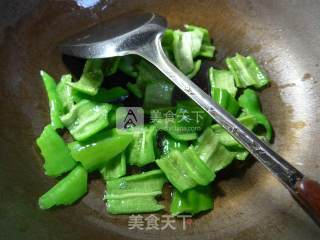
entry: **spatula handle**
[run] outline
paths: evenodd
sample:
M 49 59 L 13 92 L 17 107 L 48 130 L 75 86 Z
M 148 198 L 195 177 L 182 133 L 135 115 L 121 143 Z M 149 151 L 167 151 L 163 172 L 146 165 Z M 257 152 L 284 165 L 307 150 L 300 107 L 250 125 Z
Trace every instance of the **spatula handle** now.
M 292 193 L 292 194 L 296 200 L 320 226 L 320 184 L 316 181 L 313 180 L 306 177 L 304 177 L 296 183 L 295 188 L 295 192 Z

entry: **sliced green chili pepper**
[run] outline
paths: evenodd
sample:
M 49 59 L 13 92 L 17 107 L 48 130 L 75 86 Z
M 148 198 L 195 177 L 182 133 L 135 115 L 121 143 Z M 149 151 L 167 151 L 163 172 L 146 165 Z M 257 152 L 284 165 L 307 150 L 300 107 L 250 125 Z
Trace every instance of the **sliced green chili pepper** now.
M 209 78 L 211 86 L 211 89 L 219 88 L 221 89 L 225 89 L 230 94 L 234 97 L 236 96 L 237 88 L 235 87 L 234 78 L 231 72 L 226 70 L 217 70 L 212 67 L 209 70 Z M 212 92 L 211 95 L 214 95 Z
M 85 169 L 81 166 L 77 166 L 77 167 L 61 180 L 53 187 L 47 192 L 39 198 L 39 205 L 41 209 L 48 209 L 54 206 L 61 205 L 69 205 L 73 203 L 82 197 L 87 191 L 87 173 Z
M 210 38 L 208 30 L 204 28 L 198 26 L 186 24 L 184 26 L 187 31 L 196 31 L 194 30 L 201 31 L 203 33 L 203 37 L 201 38 L 203 38 L 202 42 L 203 44 L 208 45 L 210 44 Z
M 66 172 L 71 170 L 75 167 L 76 163 L 72 157 L 70 151 L 62 138 L 58 134 L 51 125 L 47 125 L 44 129 L 40 136 L 36 141 L 37 144 L 45 161 L 44 166 L 45 174 L 49 176 L 58 176 Z
M 171 184 L 181 192 L 185 191 L 184 190 L 192 188 L 196 186 L 198 184 L 187 174 L 186 170 L 182 164 L 184 160 L 182 153 L 174 149 L 171 153 L 157 160 L 156 161 L 157 164 L 164 173 L 168 179 Z
M 267 75 L 260 66 L 259 66 L 254 58 L 250 56 L 245 57 L 239 54 L 236 54 L 236 56 L 231 58 L 226 58 L 226 63 L 229 69 L 232 73 L 235 79 L 236 86 L 240 88 L 244 88 L 249 86 L 253 86 L 257 88 L 260 88 L 264 86 L 270 82 L 270 81 Z
M 215 176 L 214 172 L 211 171 L 206 165 L 203 161 L 201 161 L 197 154 L 192 145 L 190 147 L 183 152 L 184 161 L 181 162 L 182 166 L 183 165 L 186 172 L 192 179 L 200 185 L 206 185 L 212 181 L 214 180 Z
M 137 84 L 135 83 L 128 82 L 126 86 L 131 93 L 138 98 L 143 98 L 143 91 L 139 88 Z
M 208 58 L 213 58 L 215 53 L 215 46 L 209 45 L 205 45 L 203 44 L 200 49 L 199 56 L 207 57 Z
M 136 96 L 139 98 L 143 98 L 146 87 L 150 84 L 162 84 L 162 85 L 173 89 L 173 84 L 153 65 L 147 61 L 141 58 L 140 59 L 135 65 L 134 65 L 137 72 L 136 83 L 130 83 L 130 81 L 127 85 L 128 89 Z M 166 91 L 167 96 L 171 96 L 172 89 L 171 91 Z M 154 91 L 151 88 L 152 92 Z M 168 102 L 171 102 L 171 98 L 170 101 Z M 148 103 L 148 99 L 147 102 L 145 103 Z
M 175 30 L 173 33 L 173 50 L 175 62 L 178 68 L 185 74 L 189 74 L 193 70 L 194 66 L 192 50 L 192 34 L 189 32 L 183 32 L 179 30 Z
M 239 148 L 243 149 L 242 145 L 241 145 L 225 130 L 218 124 L 216 124 L 211 126 L 212 129 L 216 138 L 220 140 L 218 141 L 229 149 L 234 149 Z M 257 120 L 254 115 L 248 114 L 250 115 L 245 115 L 238 118 L 238 121 L 243 125 L 250 130 L 254 130 L 252 129 L 258 125 L 258 124 Z
M 213 207 L 212 187 L 210 184 L 206 186 L 198 186 L 194 188 L 190 189 L 187 190 L 182 193 L 176 190 L 174 191 L 170 207 L 170 212 L 174 215 L 178 215 L 184 213 L 191 214 L 193 215 L 203 211 L 209 210 L 214 208 Z
M 104 63 L 102 67 L 103 67 L 103 73 L 105 77 L 111 76 L 117 72 L 120 61 L 120 57 L 113 57 L 115 58 L 111 58 L 105 59 Z
M 90 172 L 100 169 L 106 165 L 109 161 L 119 154 L 123 152 L 133 139 L 132 134 L 126 133 L 120 133 L 116 130 L 112 130 L 106 131 L 104 130 L 93 136 L 85 141 L 81 142 L 76 141 L 69 144 L 69 149 L 70 147 L 72 157 L 77 161 L 81 162 L 85 169 Z
M 186 150 L 182 153 L 176 150 L 173 151 L 159 160 L 156 160 L 156 162 L 160 168 L 165 174 L 172 185 L 176 187 L 181 193 L 186 190 L 192 188 L 197 185 L 206 185 L 210 182 L 215 178 L 214 172 L 209 169 L 203 161 L 197 155 L 192 146 Z
M 101 85 L 103 81 L 104 76 L 103 73 L 102 68 L 104 61 L 103 59 L 88 59 L 85 64 L 83 72 L 79 80 L 80 81 L 68 83 L 71 87 L 79 91 L 92 96 L 97 94 L 98 90 Z
M 96 95 L 92 96 L 78 91 L 74 91 L 74 97 L 76 102 L 80 102 L 82 99 L 86 99 L 92 101 L 101 103 L 105 103 L 112 102 L 117 100 L 121 100 L 125 99 L 128 95 L 128 91 L 125 89 L 121 87 L 115 87 L 110 89 L 100 88 L 98 91 Z
M 212 172 L 216 172 L 224 168 L 230 164 L 235 157 L 237 153 L 229 151 L 226 147 L 221 144 L 211 128 L 207 128 L 202 134 L 198 140 L 198 144 L 195 147 L 196 151 L 200 158 L 207 166 Z
M 141 59 L 137 65 L 138 72 L 137 83 L 139 85 L 145 87 L 147 84 L 161 82 L 170 82 L 166 76 L 157 68 L 154 65 L 147 61 L 143 59 Z
M 255 91 L 247 88 L 239 98 L 239 105 L 242 107 L 245 114 L 250 114 L 255 116 L 257 122 L 265 127 L 267 140 L 270 141 L 272 137 L 273 130 L 271 125 L 266 116 L 262 113 L 261 108 L 260 101 Z
M 163 34 L 161 41 L 162 41 L 162 46 L 164 50 L 164 51 L 169 59 L 173 62 L 174 61 L 173 50 L 173 31 L 175 30 L 170 29 L 166 29 L 164 33 Z
M 158 156 L 163 156 L 169 154 L 171 151 L 176 150 L 182 152 L 188 148 L 188 144 L 186 142 L 182 141 L 178 141 L 174 139 L 169 135 L 163 132 L 158 134 L 158 145 L 157 149 L 159 150 Z
M 158 130 L 162 130 L 166 132 L 175 139 L 179 141 L 189 141 L 197 139 L 197 134 L 195 131 L 191 132 L 190 133 L 190 129 L 179 126 L 177 124 L 175 119 L 160 119 L 155 122 L 155 125 Z M 194 130 L 195 128 L 193 127 L 192 129 Z
M 174 85 L 172 83 L 160 81 L 160 82 L 148 84 L 145 89 L 144 100 L 144 101 L 143 105 L 144 109 L 148 109 L 160 107 L 166 107 L 171 105 L 172 98 L 172 94 L 174 89 Z
M 128 160 L 129 164 L 134 165 L 136 165 L 140 167 L 155 161 L 154 142 L 154 140 L 156 132 L 156 128 L 153 126 L 146 126 L 142 129 L 132 131 L 134 136 L 134 140 L 130 145 L 128 151 L 128 156 L 129 154 Z
M 46 90 L 49 102 L 50 110 L 51 125 L 52 125 L 54 129 L 63 128 L 63 125 L 60 119 L 60 117 L 63 113 L 63 106 L 61 101 L 57 92 L 57 86 L 55 80 L 48 74 L 45 71 L 41 70 L 40 73 L 41 76 Z
M 69 112 L 72 107 L 73 107 L 75 103 L 74 93 L 74 89 L 67 84 L 72 82 L 72 75 L 70 74 L 65 74 L 67 75 L 62 75 L 61 79 L 57 86 L 57 92 L 59 96 L 62 103 L 64 109 L 64 113 L 65 113 Z
M 147 212 L 151 212 L 158 211 L 164 208 L 164 206 L 158 203 L 155 197 L 161 194 L 163 185 L 167 181 L 161 170 L 152 170 L 154 171 L 145 172 L 140 174 L 124 177 L 117 179 L 107 181 L 107 189 L 105 197 L 105 200 L 107 200 L 107 211 L 112 214 L 138 213 Z
M 201 60 L 197 60 L 194 64 L 194 67 L 192 71 L 188 74 L 187 75 L 188 78 L 192 79 L 200 70 L 202 61 Z
M 123 152 L 115 157 L 115 158 L 109 161 L 100 171 L 100 172 L 103 177 L 105 181 L 110 180 L 124 176 L 126 173 L 126 159 L 125 152 Z
M 136 65 L 139 59 L 139 57 L 132 55 L 127 55 L 129 56 L 125 56 L 121 57 L 119 62 L 118 69 L 129 76 L 134 77 L 132 78 L 137 78 L 138 74 L 138 69 L 137 71 Z
M 198 139 L 195 148 L 200 157 L 201 160 L 205 162 L 210 169 L 215 172 L 220 171 L 231 163 L 234 158 L 241 160 L 245 160 L 249 153 L 245 149 L 241 144 L 240 144 L 228 133 L 220 126 L 220 125 L 216 124 L 211 127 L 211 129 L 206 129 Z M 250 130 L 254 129 L 259 123 L 254 115 L 248 114 L 237 119 Z
M 187 31 L 192 31 L 190 32 L 198 31 L 202 32 L 203 36 L 202 39 L 202 43 L 199 51 L 198 54 L 200 56 L 211 58 L 213 57 L 215 52 L 215 48 L 211 43 L 209 33 L 207 29 L 201 27 L 185 24 L 187 25 L 184 25 Z
M 212 98 L 222 107 L 227 111 L 234 116 L 236 116 L 239 111 L 239 105 L 237 101 L 224 89 L 218 88 L 212 88 L 211 90 Z
M 108 113 L 111 111 L 112 107 L 110 104 L 104 103 L 97 103 L 89 101 L 84 99 L 78 103 L 71 109 L 69 113 L 61 117 L 61 120 L 68 129 L 73 137 L 77 140 L 81 141 L 86 139 L 101 130 L 107 127 L 109 122 L 108 119 Z

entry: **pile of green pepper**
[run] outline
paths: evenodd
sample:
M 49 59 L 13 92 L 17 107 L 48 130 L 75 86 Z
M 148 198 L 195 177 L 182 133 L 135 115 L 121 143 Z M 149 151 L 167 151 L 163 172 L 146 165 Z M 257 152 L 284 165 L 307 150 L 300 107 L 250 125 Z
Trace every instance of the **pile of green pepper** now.
M 212 185 L 217 173 L 236 160 L 244 161 L 249 153 L 208 115 L 191 100 L 181 100 L 173 105 L 172 96 L 175 87 L 162 73 L 146 60 L 136 56 L 126 56 L 109 59 L 91 59 L 86 61 L 82 75 L 78 80 L 74 80 L 71 74 L 63 75 L 58 83 L 44 71 L 40 71 L 49 100 L 51 123 L 46 126 L 36 142 L 43 158 L 45 174 L 51 177 L 63 177 L 51 189 L 39 198 L 40 209 L 48 209 L 54 206 L 72 204 L 86 194 L 88 186 L 88 173 L 98 171 L 106 184 L 105 198 L 108 214 L 126 214 L 158 211 L 166 207 L 158 201 L 165 183 L 171 184 L 174 190 L 169 210 L 174 216 L 183 213 L 196 214 L 213 208 Z M 255 90 L 266 86 L 270 80 L 252 56 L 245 57 L 236 53 L 236 57 L 226 58 L 227 69 L 219 70 L 211 67 L 208 72 L 211 88 L 211 95 L 213 99 L 249 129 L 253 131 L 262 139 L 269 142 L 272 137 L 272 126 L 261 110 L 260 102 Z M 162 44 L 165 52 L 171 61 L 185 74 L 192 79 L 199 71 L 203 58 L 214 58 L 215 48 L 211 42 L 207 29 L 185 24 L 185 31 L 168 29 L 163 35 Z M 145 114 L 149 117 L 150 121 L 141 128 L 116 129 L 116 109 L 124 105 L 122 100 L 131 95 L 141 99 Z M 125 87 L 103 88 L 104 79 L 112 80 L 112 75 L 119 71 L 131 78 Z M 72 141 L 66 142 L 61 136 L 61 132 L 66 130 L 72 137 Z M 130 175 L 132 166 L 138 166 L 141 172 Z

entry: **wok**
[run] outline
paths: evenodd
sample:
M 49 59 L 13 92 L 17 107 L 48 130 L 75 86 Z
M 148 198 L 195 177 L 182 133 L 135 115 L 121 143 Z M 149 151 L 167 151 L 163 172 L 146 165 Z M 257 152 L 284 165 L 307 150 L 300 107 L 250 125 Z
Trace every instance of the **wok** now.
M 0 178 L 0 239 L 181 239 L 319 239 L 320 230 L 295 202 L 284 188 L 259 164 L 252 160 L 242 164 L 235 164 L 222 173 L 214 187 L 215 207 L 210 213 L 198 216 L 183 230 L 181 221 L 177 221 L 177 230 L 128 230 L 128 215 L 112 216 L 105 213 L 105 205 L 102 200 L 104 188 L 103 182 L 95 178 L 90 180 L 89 192 L 79 203 L 67 208 L 58 208 L 48 211 L 40 211 L 37 204 L 38 197 L 53 185 L 55 181 L 45 176 L 42 170 L 42 160 L 34 143 L 36 138 L 49 120 L 46 95 L 39 77 L 39 69 L 45 69 L 57 79 L 68 70 L 56 45 L 69 36 L 98 22 L 126 12 L 139 10 L 156 12 L 166 17 L 171 27 L 175 28 L 187 23 L 208 27 L 218 51 L 214 62 L 205 64 L 198 80 L 206 77 L 206 65 L 223 66 L 224 57 L 237 52 L 254 55 L 265 68 L 272 79 L 272 84 L 260 94 L 264 111 L 272 123 L 276 134 L 273 147 L 277 151 L 297 168 L 316 180 L 320 181 L 318 153 L 320 106 L 320 43 L 320 4 L 316 1 L 298 1 L 286 0 L 274 1 L 230 0 L 224 1 L 212 0 L 196 1 L 178 0 L 174 1 L 134 0 L 130 1 L 112 0 L 43 1 L 35 0 L 21 1 L 3 0 L 0 4 L 0 75 L 1 79 L 0 98 L 1 113 L 0 122 L 1 157 Z

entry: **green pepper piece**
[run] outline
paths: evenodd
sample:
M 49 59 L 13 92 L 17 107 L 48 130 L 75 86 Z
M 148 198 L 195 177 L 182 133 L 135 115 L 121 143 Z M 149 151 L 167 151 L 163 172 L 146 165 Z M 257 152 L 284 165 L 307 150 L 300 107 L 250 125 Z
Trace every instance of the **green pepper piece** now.
M 73 203 L 82 197 L 87 191 L 87 173 L 82 166 L 78 166 L 73 170 L 65 177 L 61 180 L 53 187 L 39 198 L 39 207 L 42 209 L 48 209 L 54 206 L 61 205 L 69 205 Z
M 67 127 L 71 134 L 75 139 L 80 141 L 84 140 L 93 135 L 99 131 L 107 127 L 109 123 L 108 118 L 108 113 L 111 111 L 112 107 L 110 104 L 104 103 L 95 103 L 88 100 L 83 99 L 72 108 L 69 113 L 61 117 L 61 120 L 66 127 Z
M 60 119 L 60 117 L 63 113 L 63 106 L 61 101 L 57 92 L 57 86 L 55 81 L 49 74 L 42 70 L 41 69 L 40 74 L 41 76 L 46 90 L 49 102 L 50 110 L 51 125 L 52 125 L 54 129 L 63 128 L 63 125 Z
M 37 138 L 36 142 L 38 146 L 45 161 L 44 166 L 45 174 L 49 176 L 58 176 L 66 172 L 71 170 L 75 167 L 76 163 L 72 157 L 70 151 L 62 138 L 58 134 L 51 125 L 47 125 L 44 129 L 40 136 Z
M 119 178 L 125 175 L 126 173 L 126 159 L 125 152 L 123 152 L 115 157 L 106 164 L 100 171 L 100 172 L 103 177 L 105 181 L 117 178 Z
M 195 214 L 208 210 L 213 209 L 213 207 L 212 186 L 210 184 L 206 186 L 198 186 L 194 188 L 190 189 L 187 190 L 182 193 L 176 190 L 174 191 L 170 207 L 170 212 L 174 215 L 178 215 L 184 213 L 195 215 Z
M 151 171 L 143 173 L 112 180 L 107 181 L 107 189 L 105 197 L 105 200 L 107 200 L 107 209 L 108 213 L 115 214 L 138 213 L 159 211 L 165 207 L 158 203 L 155 197 L 161 194 L 163 185 L 167 181 L 161 170 L 153 170 Z
M 75 99 L 74 94 L 74 90 L 67 84 L 72 82 L 72 75 L 70 74 L 65 74 L 67 75 L 62 75 L 60 82 L 57 85 L 57 92 L 59 96 L 62 103 L 64 109 L 64 113 L 66 113 L 70 111 L 70 110 L 74 105 Z
M 194 66 L 192 48 L 192 34 L 189 32 L 183 32 L 179 30 L 175 30 L 173 33 L 173 50 L 175 62 L 178 68 L 185 74 L 189 74 L 193 70 Z
M 216 50 L 215 46 L 209 45 L 205 45 L 203 44 L 200 49 L 199 56 L 210 58 L 213 58 L 215 53 L 215 48 Z
M 128 160 L 129 164 L 134 165 L 141 167 L 147 164 L 155 161 L 154 144 L 154 140 L 156 132 L 156 128 L 153 126 L 146 126 L 142 129 L 137 130 L 133 130 L 134 140 L 130 145 L 128 151 Z
M 141 58 L 141 59 L 139 62 L 136 66 L 138 70 L 137 84 L 142 87 L 145 87 L 147 84 L 161 82 L 167 82 L 171 83 L 165 75 L 157 68 L 151 63 Z
M 171 184 L 181 192 L 182 192 L 187 189 L 194 188 L 197 184 L 197 182 L 192 179 L 188 174 L 186 169 L 182 162 L 185 161 L 184 157 L 181 152 L 177 151 L 178 150 L 173 150 L 171 153 L 157 160 L 156 161 L 157 164 L 164 173 L 168 179 Z
M 266 137 L 268 141 L 270 141 L 272 137 L 273 130 L 271 125 L 266 116 L 262 113 L 261 108 L 260 101 L 255 91 L 247 88 L 239 98 L 239 105 L 242 107 L 245 114 L 249 114 L 253 115 L 256 119 L 258 123 L 264 126 L 266 131 Z
M 202 39 L 202 43 L 199 51 L 197 55 L 200 56 L 211 58 L 213 58 L 215 52 L 215 48 L 211 43 L 211 42 L 208 30 L 204 28 L 192 25 L 185 24 L 184 26 L 187 31 L 189 31 L 193 32 L 198 31 L 202 32 L 203 36 Z
M 73 88 L 79 91 L 92 96 L 97 94 L 98 90 L 101 85 L 103 81 L 104 76 L 103 73 L 102 68 L 104 61 L 103 59 L 88 59 L 85 64 L 84 69 L 79 81 L 67 83 L 69 85 Z
M 138 98 L 141 98 L 139 99 L 143 98 L 143 91 L 139 88 L 137 84 L 135 83 L 128 82 L 126 86 L 131 93 Z
M 244 149 L 241 144 L 236 141 L 231 135 L 218 124 L 215 124 L 211 126 L 211 128 L 213 131 L 216 138 L 220 140 L 218 141 L 229 149 Z M 250 115 L 245 115 L 238 118 L 238 121 L 243 125 L 250 130 L 251 130 L 258 125 L 258 123 L 254 115 L 248 114 Z
M 247 150 L 240 144 L 226 131 L 220 126 L 220 125 L 216 124 L 211 126 L 212 129 L 214 133 L 215 138 L 224 146 L 230 151 L 236 154 L 236 159 L 241 160 L 245 160 L 249 154 Z M 259 123 L 256 118 L 255 115 L 250 114 L 246 114 L 238 118 L 238 121 L 243 125 L 250 130 L 253 130 Z M 261 139 L 262 139 L 262 136 L 257 136 Z
M 221 144 L 211 128 L 207 128 L 202 134 L 199 138 L 198 141 L 197 145 L 195 147 L 196 151 L 200 158 L 207 166 L 212 172 L 216 172 L 219 171 L 227 166 L 232 162 L 235 157 L 237 153 L 229 151 L 226 147 Z
M 203 35 L 202 39 L 202 44 L 209 45 L 210 43 L 210 38 L 209 34 L 208 29 L 201 27 L 193 25 L 185 24 L 184 27 L 187 31 L 201 31 Z
M 104 63 L 102 67 L 103 67 L 103 73 L 105 77 L 111 76 L 117 72 L 120 61 L 120 57 L 115 57 L 111 58 L 105 59 Z
M 211 126 L 212 129 L 216 138 L 219 139 L 219 142 L 230 149 L 230 148 L 235 149 L 237 148 L 244 149 L 241 144 L 240 144 L 224 129 L 218 124 L 215 124 Z M 243 125 L 250 130 L 251 130 L 258 125 L 258 123 L 254 115 L 252 115 L 248 114 L 250 115 L 245 115 L 238 118 L 237 120 Z
M 118 69 L 122 72 L 126 74 L 131 77 L 136 78 L 137 78 L 138 74 L 138 69 L 137 71 L 136 65 L 138 61 L 140 58 L 136 56 L 132 55 L 127 55 L 129 56 L 125 56 L 121 57 L 119 62 Z
M 162 130 L 168 133 L 170 136 L 179 141 L 189 141 L 197 139 L 197 135 L 198 136 L 196 132 L 189 132 L 185 130 L 189 130 L 190 129 L 185 129 L 178 126 L 175 119 L 157 119 L 159 120 L 155 121 L 155 125 L 158 130 Z
M 128 83 L 127 86 L 130 91 L 136 96 L 139 98 L 142 98 L 144 94 L 146 88 L 149 84 L 153 84 L 160 83 L 171 88 L 172 88 L 173 84 L 169 81 L 165 75 L 157 69 L 154 65 L 147 61 L 141 58 L 140 59 L 135 65 L 135 69 L 137 70 L 137 78 L 136 83 Z M 166 91 L 169 93 L 172 91 Z M 171 103 L 171 98 L 170 101 Z
M 259 66 L 254 58 L 250 56 L 245 57 L 237 53 L 235 57 L 229 58 L 226 59 L 226 63 L 229 69 L 232 73 L 235 79 L 236 86 L 240 88 L 245 88 L 249 86 L 253 86 L 257 88 L 260 88 L 264 86 L 270 82 L 270 80 L 267 75 L 260 66 Z
M 161 41 L 162 45 L 163 48 L 165 53 L 169 59 L 173 62 L 174 61 L 173 50 L 173 34 L 174 30 L 170 29 L 166 29 L 164 33 L 163 34 Z
M 206 185 L 212 181 L 214 180 L 215 176 L 214 172 L 211 171 L 203 161 L 201 161 L 194 149 L 193 146 L 191 146 L 183 152 L 184 161 L 181 162 L 187 174 L 196 182 L 200 185 Z
M 148 84 L 145 89 L 144 99 L 143 108 L 145 109 L 149 109 L 161 107 L 166 107 L 171 105 L 173 90 L 174 90 L 174 86 L 173 84 L 168 82 L 160 81 L 160 82 Z
M 182 152 L 188 148 L 188 144 L 186 142 L 182 141 L 178 141 L 171 137 L 170 135 L 166 134 L 160 134 L 158 144 L 159 144 L 157 149 L 159 149 L 160 153 L 157 155 L 162 156 L 168 155 L 171 151 L 176 150 Z
M 212 88 L 211 90 L 212 98 L 222 107 L 227 111 L 234 116 L 236 116 L 239 111 L 239 105 L 237 101 L 224 89 L 218 88 Z
M 186 190 L 192 188 L 197 185 L 206 185 L 215 179 L 215 174 L 212 170 L 207 167 L 206 163 L 201 160 L 192 146 L 191 146 L 182 153 L 174 149 L 172 152 L 158 160 L 155 161 L 163 172 L 164 172 L 171 184 L 181 192 Z
M 76 141 L 69 144 L 69 149 L 70 147 L 72 157 L 77 161 L 81 162 L 85 169 L 89 172 L 100 169 L 106 165 L 109 161 L 119 154 L 123 152 L 133 139 L 132 134 L 126 133 L 119 133 L 119 131 L 113 130 L 107 131 L 102 131 L 95 135 L 85 141 L 81 142 Z
M 128 95 L 128 91 L 125 89 L 121 87 L 115 87 L 110 89 L 100 88 L 98 91 L 96 95 L 92 96 L 78 91 L 74 91 L 74 96 L 75 100 L 77 103 L 81 101 L 82 99 L 86 99 L 92 101 L 102 103 L 106 103 L 121 99 L 125 99 Z
M 170 48 L 172 49 L 173 35 L 173 31 L 175 30 L 170 29 L 166 29 L 164 33 L 163 34 L 161 41 L 163 47 Z
M 200 51 L 202 45 L 203 37 L 203 32 L 197 28 L 193 30 L 187 32 L 191 33 L 191 42 L 192 56 L 193 58 L 197 57 Z
M 196 75 L 200 70 L 202 61 L 200 59 L 198 60 L 194 63 L 194 67 L 192 71 L 188 74 L 187 73 L 187 77 L 191 79 L 196 76 Z
M 211 86 L 211 89 L 217 88 L 224 89 L 232 96 L 235 97 L 237 92 L 237 88 L 235 87 L 234 78 L 231 72 L 226 70 L 218 70 L 211 67 L 209 70 L 209 78 Z M 212 96 L 215 94 L 211 93 Z

